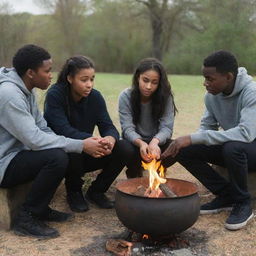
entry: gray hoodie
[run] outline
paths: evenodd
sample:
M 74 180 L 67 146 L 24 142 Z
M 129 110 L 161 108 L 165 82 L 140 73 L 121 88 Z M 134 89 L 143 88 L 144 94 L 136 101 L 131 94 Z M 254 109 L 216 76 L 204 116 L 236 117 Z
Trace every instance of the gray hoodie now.
M 200 129 L 191 135 L 192 144 L 198 144 L 213 145 L 222 144 L 228 141 L 238 141 L 248 143 L 256 139 L 256 82 L 253 81 L 252 77 L 248 75 L 246 69 L 241 66 L 238 70 L 238 74 L 235 83 L 234 90 L 229 96 L 222 93 L 214 95 L 207 93 L 205 97 L 205 103 L 206 109 L 201 122 Z M 222 128 L 222 131 L 217 129 Z
M 23 150 L 31 150 L 35 151 L 53 148 L 61 148 L 67 152 L 74 152 L 81 153 L 83 148 L 83 140 L 76 140 L 57 135 L 48 127 L 46 122 L 39 110 L 36 101 L 34 91 L 30 92 L 26 87 L 22 80 L 13 68 L 10 69 L 4 68 L 0 68 L 0 183 L 2 181 L 6 168 L 17 153 Z

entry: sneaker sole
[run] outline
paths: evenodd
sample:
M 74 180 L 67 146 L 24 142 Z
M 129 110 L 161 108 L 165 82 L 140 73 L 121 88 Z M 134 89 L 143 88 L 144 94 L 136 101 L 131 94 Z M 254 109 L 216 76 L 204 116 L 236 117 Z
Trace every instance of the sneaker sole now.
M 254 217 L 254 216 L 253 212 L 244 222 L 236 224 L 231 224 L 225 223 L 225 228 L 229 230 L 238 230 L 246 226 L 249 221 Z
M 24 229 L 20 228 L 16 228 L 14 229 L 13 230 L 14 234 L 18 235 L 19 236 L 28 236 L 36 238 L 40 240 L 45 240 L 59 237 L 61 235 L 57 233 L 58 234 L 55 234 L 47 236 L 39 236 L 32 234 L 28 232 Z
M 222 208 L 211 210 L 200 210 L 200 214 L 202 215 L 211 214 L 216 214 L 223 211 L 231 211 L 232 209 L 232 207 L 224 207 L 226 208 Z

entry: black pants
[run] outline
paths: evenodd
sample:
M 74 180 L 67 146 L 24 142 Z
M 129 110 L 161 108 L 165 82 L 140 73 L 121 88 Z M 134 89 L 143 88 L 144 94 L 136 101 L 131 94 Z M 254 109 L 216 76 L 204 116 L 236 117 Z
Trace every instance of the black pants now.
M 107 156 L 100 158 L 94 158 L 84 153 L 80 154 L 76 153 L 72 153 L 68 154 L 69 156 L 69 164 L 66 176 L 65 182 L 67 191 L 81 191 L 83 183 L 82 176 L 87 172 L 91 172 L 100 169 L 102 169 L 101 173 L 97 176 L 96 180 L 92 182 L 92 184 L 89 189 L 95 192 L 105 193 L 122 170 L 125 165 L 124 159 L 124 155 L 123 155 L 120 147 L 120 143 L 118 140 L 115 145 L 111 154 Z
M 66 170 L 68 163 L 68 156 L 63 150 L 59 149 L 47 149 L 49 150 L 35 151 L 22 151 L 17 154 L 12 160 L 8 166 L 3 179 L 1 183 L 0 187 L 6 188 L 10 188 L 20 184 L 22 184 L 33 180 L 32 185 L 23 205 L 26 209 L 30 211 L 34 214 L 39 216 L 44 214 L 47 210 L 50 202 L 58 186 L 65 175 Z
M 202 145 L 192 145 L 186 148 L 183 148 L 177 156 L 177 161 L 181 164 L 205 186 L 215 195 L 221 195 L 230 197 L 235 203 L 248 200 L 250 202 L 250 195 L 247 186 L 247 180 L 248 172 L 256 170 L 256 140 L 251 143 L 247 143 L 232 141 L 223 144 L 223 145 L 210 146 Z M 208 163 L 215 164 L 227 168 L 229 176 L 229 181 L 217 173 Z
M 126 173 L 128 178 L 141 177 L 142 175 L 143 168 L 141 167 L 141 163 L 142 159 L 140 153 L 140 149 L 129 141 L 124 139 L 122 140 L 121 141 L 122 145 L 122 149 L 123 153 L 125 156 L 125 162 L 128 169 L 127 169 Z M 164 145 L 160 146 L 160 148 L 162 152 L 168 147 L 171 141 L 169 139 Z M 168 161 L 168 159 L 165 159 L 162 163 L 164 167 L 166 167 L 171 165 Z

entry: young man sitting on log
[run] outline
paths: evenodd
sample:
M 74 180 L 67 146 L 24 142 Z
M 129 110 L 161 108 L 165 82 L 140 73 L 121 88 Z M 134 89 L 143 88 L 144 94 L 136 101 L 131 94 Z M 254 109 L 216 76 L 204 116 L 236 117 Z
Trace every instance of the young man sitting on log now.
M 68 162 L 67 152 L 81 153 L 89 151 L 88 140 L 78 140 L 56 135 L 47 125 L 37 106 L 34 89 L 35 88 L 46 90 L 51 82 L 52 76 L 51 72 L 52 62 L 50 54 L 42 48 L 34 45 L 26 45 L 17 51 L 13 59 L 13 68 L 0 68 L 0 141 L 1 145 L 0 150 L 0 187 L 5 188 L 10 188 L 17 185 L 33 181 L 31 188 L 13 223 L 13 228 L 16 234 L 32 236 L 40 238 L 52 238 L 59 235 L 57 230 L 46 225 L 43 221 L 55 221 L 59 222 L 68 220 L 71 216 L 70 214 L 57 211 L 50 208 L 49 204 L 58 186 L 65 175 Z
M 232 210 L 225 223 L 225 227 L 230 230 L 237 230 L 243 228 L 253 216 L 251 205 L 251 197 L 247 187 L 247 177 L 248 171 L 255 171 L 256 164 L 256 84 L 251 76 L 248 75 L 246 69 L 242 67 L 238 68 L 237 60 L 232 54 L 226 51 L 217 51 L 207 57 L 204 61 L 202 71 L 205 78 L 204 85 L 207 91 L 205 98 L 205 103 L 206 109 L 201 121 L 200 129 L 195 133 L 177 138 L 170 145 L 166 151 L 162 154 L 162 158 L 174 158 L 190 172 L 217 197 L 214 200 L 201 206 L 200 214 L 206 214 L 215 213 L 225 210 Z M 208 163 L 228 168 L 229 180 L 221 176 Z

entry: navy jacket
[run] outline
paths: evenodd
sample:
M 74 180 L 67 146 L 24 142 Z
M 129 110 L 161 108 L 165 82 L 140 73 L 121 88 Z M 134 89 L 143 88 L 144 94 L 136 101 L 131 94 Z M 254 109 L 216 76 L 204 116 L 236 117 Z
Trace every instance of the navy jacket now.
M 54 132 L 60 135 L 64 135 L 66 137 L 77 139 L 84 139 L 92 136 L 96 125 L 102 137 L 107 136 L 113 136 L 117 141 L 119 138 L 119 134 L 112 122 L 108 113 L 105 101 L 100 92 L 94 89 L 91 92 L 88 96 L 83 98 L 78 102 L 74 102 L 71 97 L 69 97 L 67 85 L 59 84 L 53 84 L 46 94 L 44 116 L 48 124 L 48 126 L 52 128 Z

